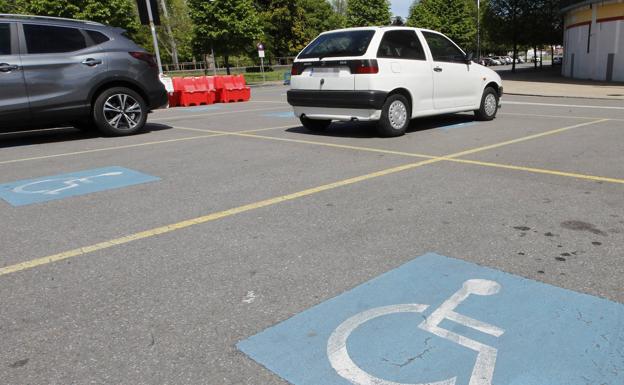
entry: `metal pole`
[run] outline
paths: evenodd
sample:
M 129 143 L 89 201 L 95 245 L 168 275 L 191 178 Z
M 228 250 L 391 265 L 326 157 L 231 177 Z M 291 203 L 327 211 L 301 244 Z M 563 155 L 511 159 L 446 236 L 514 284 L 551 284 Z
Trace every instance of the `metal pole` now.
M 263 82 L 266 82 L 266 79 L 264 69 L 264 60 L 261 56 L 260 60 L 261 58 L 261 69 L 263 78 Z
M 161 0 L 161 6 L 163 11 L 163 15 L 166 21 L 165 27 L 169 36 L 172 50 L 172 58 L 174 62 L 175 68 L 177 70 L 179 70 L 179 61 L 178 56 L 177 45 L 170 25 L 170 21 L 169 14 L 167 9 L 166 0 Z
M 217 76 L 217 63 L 212 43 L 211 44 L 211 52 L 213 63 L 213 68 L 214 76 Z
M 480 0 L 477 0 L 477 60 L 479 61 L 481 60 L 480 43 Z
M 154 23 L 150 0 L 145 0 L 146 5 L 147 9 L 151 32 L 152 35 L 155 54 L 157 61 L 158 69 L 160 74 L 163 74 L 158 42 L 155 25 Z

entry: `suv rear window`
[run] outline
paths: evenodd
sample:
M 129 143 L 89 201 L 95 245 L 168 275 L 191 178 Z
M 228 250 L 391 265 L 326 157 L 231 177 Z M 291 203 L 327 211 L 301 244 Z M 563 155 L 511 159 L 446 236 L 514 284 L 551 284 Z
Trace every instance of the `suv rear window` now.
M 375 34 L 375 30 L 359 30 L 357 31 L 348 31 L 328 33 L 320 36 L 311 43 L 299 56 L 300 59 L 311 58 L 340 57 L 345 56 L 361 56 L 365 54 L 372 38 Z
M 10 25 L 5 23 L 0 25 L 0 55 L 11 55 L 11 40 Z
M 42 25 L 25 24 L 23 25 L 28 53 L 33 54 L 60 53 L 77 51 L 87 47 L 85 38 L 80 29 Z

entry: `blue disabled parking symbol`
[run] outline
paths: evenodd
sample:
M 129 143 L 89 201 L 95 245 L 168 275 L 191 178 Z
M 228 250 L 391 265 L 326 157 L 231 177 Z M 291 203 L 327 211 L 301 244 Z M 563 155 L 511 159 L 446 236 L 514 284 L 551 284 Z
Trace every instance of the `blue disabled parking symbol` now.
M 0 197 L 15 207 L 59 199 L 101 191 L 113 189 L 159 180 L 159 178 L 121 167 L 107 167 L 71 173 L 17 181 L 0 185 Z
M 548 285 L 462 261 L 434 254 L 427 254 L 240 342 L 237 348 L 293 385 L 619 385 L 624 384 L 624 305 Z

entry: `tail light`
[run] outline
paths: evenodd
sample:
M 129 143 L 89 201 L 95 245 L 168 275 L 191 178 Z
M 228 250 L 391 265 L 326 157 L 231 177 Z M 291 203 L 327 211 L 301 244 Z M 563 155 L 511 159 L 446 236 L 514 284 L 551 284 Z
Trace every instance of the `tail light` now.
M 370 60 L 354 60 L 349 62 L 350 68 L 352 74 L 375 74 L 379 72 L 379 68 L 378 65 L 377 60 L 374 59 Z
M 291 71 L 291 75 L 298 76 L 296 75 L 301 75 L 304 69 L 304 64 L 301 62 L 296 62 L 298 63 L 293 63 L 293 65 Z
M 139 60 L 146 62 L 151 68 L 156 68 L 157 66 L 154 55 L 144 52 L 129 52 L 130 55 L 136 59 Z

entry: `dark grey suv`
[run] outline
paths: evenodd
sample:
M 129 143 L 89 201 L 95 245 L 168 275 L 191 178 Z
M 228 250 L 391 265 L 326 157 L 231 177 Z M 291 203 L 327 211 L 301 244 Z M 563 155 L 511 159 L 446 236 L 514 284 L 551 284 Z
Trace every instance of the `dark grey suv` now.
M 167 105 L 167 93 L 159 78 L 157 66 L 153 56 L 126 37 L 123 30 L 92 22 L 32 16 L 0 15 L 0 129 L 11 129 L 49 127 L 67 123 L 83 130 L 95 127 L 106 135 L 126 135 L 136 133 L 144 127 L 149 111 Z

